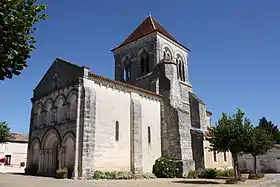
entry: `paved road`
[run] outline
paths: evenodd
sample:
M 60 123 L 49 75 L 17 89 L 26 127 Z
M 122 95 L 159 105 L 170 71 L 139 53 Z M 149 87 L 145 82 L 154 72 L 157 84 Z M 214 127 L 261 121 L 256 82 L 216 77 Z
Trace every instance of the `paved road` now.
M 102 180 L 94 181 L 89 181 L 67 180 L 60 180 L 51 178 L 41 177 L 36 177 L 19 175 L 5 174 L 0 174 L 0 187 L 60 187 L 64 186 L 71 187 L 202 187 L 200 186 L 207 187 L 207 186 L 214 187 L 227 187 L 225 186 L 234 187 L 280 187 L 280 175 L 267 175 L 265 179 L 261 181 L 249 181 L 245 183 L 234 185 L 219 184 L 224 181 L 218 180 L 214 180 L 208 181 L 202 180 L 198 181 L 194 181 L 179 179 L 166 179 L 144 180 L 133 180 L 111 181 L 100 181 Z

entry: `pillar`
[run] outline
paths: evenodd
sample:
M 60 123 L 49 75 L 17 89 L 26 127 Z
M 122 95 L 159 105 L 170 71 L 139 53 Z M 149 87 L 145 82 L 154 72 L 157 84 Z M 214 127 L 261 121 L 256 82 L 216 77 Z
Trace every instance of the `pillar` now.
M 38 172 L 42 172 L 43 171 L 43 167 L 44 153 L 42 148 L 40 151 L 39 149 L 39 158 L 41 159 L 38 159 L 39 164 L 38 165 Z M 32 160 L 33 160 L 34 163 L 34 156 Z

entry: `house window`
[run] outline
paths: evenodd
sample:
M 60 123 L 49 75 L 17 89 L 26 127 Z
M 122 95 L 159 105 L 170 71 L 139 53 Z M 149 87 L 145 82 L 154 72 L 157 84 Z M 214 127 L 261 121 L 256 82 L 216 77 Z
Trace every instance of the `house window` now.
M 148 130 L 148 143 L 151 144 L 151 129 L 149 125 Z
M 11 155 L 5 155 L 5 165 L 10 165 L 11 163 Z
M 214 162 L 217 162 L 217 155 L 216 151 L 213 151 L 213 154 Z
M 119 141 L 119 123 L 120 122 L 116 121 L 115 128 L 115 141 Z
M 227 160 L 227 156 L 225 151 L 224 153 L 224 160 L 226 163 Z

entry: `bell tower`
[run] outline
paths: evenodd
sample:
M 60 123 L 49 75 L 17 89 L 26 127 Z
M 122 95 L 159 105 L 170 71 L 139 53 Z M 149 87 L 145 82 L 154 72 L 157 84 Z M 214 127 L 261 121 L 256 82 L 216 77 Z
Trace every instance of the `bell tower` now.
M 181 81 L 189 84 L 188 77 L 188 67 L 187 58 L 189 50 L 178 42 L 167 30 L 162 27 L 163 26 L 150 15 L 118 46 L 111 51 L 114 53 L 115 63 L 115 79 L 120 81 L 129 83 L 133 84 L 137 84 L 141 78 L 145 77 L 155 71 L 158 64 L 165 59 L 170 59 L 176 64 L 177 79 Z
M 157 21 L 149 15 L 120 45 L 112 50 L 115 60 L 115 79 L 120 81 L 140 87 L 144 89 L 163 95 L 161 136 L 162 146 L 162 155 L 167 156 L 172 159 L 179 162 L 182 166 L 183 174 L 195 168 L 203 168 L 204 164 L 202 139 L 193 137 L 195 133 L 191 133 L 193 129 L 197 130 L 205 127 L 204 123 L 206 115 L 205 105 L 193 92 L 192 86 L 189 81 L 188 70 L 188 57 L 189 49 L 181 44 Z

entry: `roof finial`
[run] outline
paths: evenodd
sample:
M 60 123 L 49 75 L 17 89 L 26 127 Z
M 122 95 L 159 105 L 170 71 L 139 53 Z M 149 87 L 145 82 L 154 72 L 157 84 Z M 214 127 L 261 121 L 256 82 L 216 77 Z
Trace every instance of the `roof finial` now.
M 148 16 L 151 17 L 151 12 L 149 12 Z

